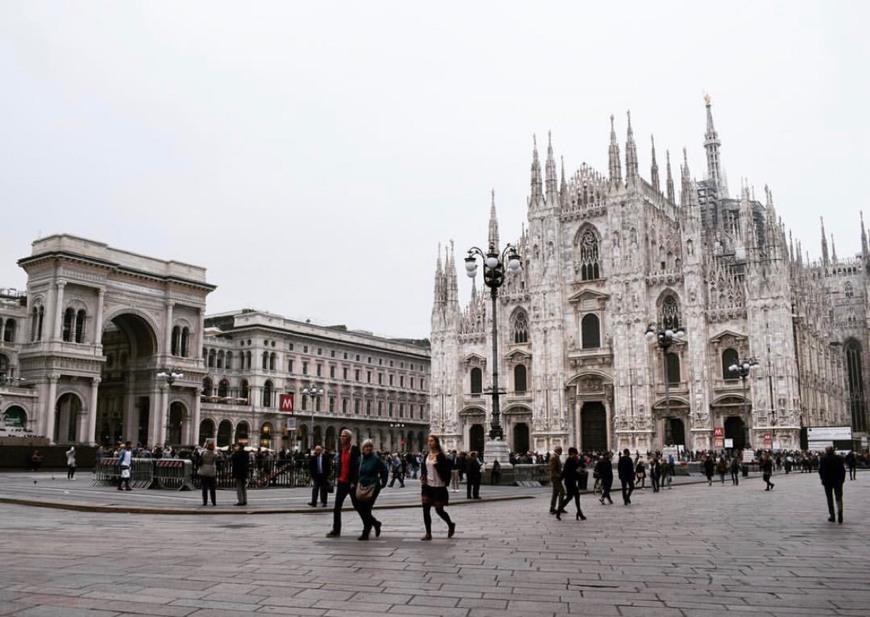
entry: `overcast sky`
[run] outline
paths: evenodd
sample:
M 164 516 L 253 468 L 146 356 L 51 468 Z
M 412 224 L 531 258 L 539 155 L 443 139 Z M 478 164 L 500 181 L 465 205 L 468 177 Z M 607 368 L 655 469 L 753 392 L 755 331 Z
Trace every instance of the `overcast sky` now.
M 16 264 L 36 238 L 65 231 L 138 253 L 205 266 L 217 290 L 209 297 L 209 313 L 251 307 L 324 324 L 340 323 L 390 336 L 428 337 L 434 267 L 439 244 L 454 240 L 458 260 L 469 246 L 486 243 L 491 189 L 495 189 L 502 242 L 516 239 L 525 220 L 533 133 L 544 149 L 548 130 L 569 174 L 585 161 L 606 173 L 611 113 L 624 145 L 626 110 L 631 110 L 643 177 L 649 177 L 649 135 L 654 133 L 662 174 L 666 148 L 678 160 L 685 145 L 694 177 L 704 177 L 705 92 L 711 93 L 724 167 L 733 194 L 745 177 L 760 199 L 769 183 L 780 215 L 814 258 L 819 257 L 820 214 L 841 258 L 860 250 L 859 210 L 868 209 L 868 86 L 870 2 L 438 2 L 4 2 L 0 3 L 0 287 L 25 287 L 26 277 Z

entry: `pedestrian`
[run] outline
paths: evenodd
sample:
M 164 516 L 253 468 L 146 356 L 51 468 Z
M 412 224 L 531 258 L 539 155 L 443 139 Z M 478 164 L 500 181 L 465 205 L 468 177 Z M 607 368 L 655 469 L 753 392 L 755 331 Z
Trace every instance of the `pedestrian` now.
M 618 476 L 621 483 L 624 505 L 631 505 L 631 495 L 634 489 L 634 475 L 635 469 L 631 457 L 630 452 L 627 448 L 623 450 L 623 454 L 619 459 L 617 465 Z
M 730 463 L 730 472 L 733 486 L 739 485 L 740 462 L 737 456 L 732 456 Z
M 42 464 L 43 457 L 38 450 L 34 450 L 30 457 L 31 470 L 36 472 L 40 471 Z
M 708 453 L 705 457 L 703 462 L 704 472 L 708 482 L 708 486 L 712 486 L 713 476 L 714 476 L 715 466 L 712 454 Z
M 67 459 L 68 480 L 75 480 L 76 462 L 76 456 L 75 447 L 71 445 L 70 449 L 65 452 Z
M 636 486 L 640 489 L 644 489 L 645 487 L 646 469 L 644 461 L 642 459 L 638 459 L 636 463 Z
M 610 495 L 613 481 L 612 452 L 606 452 L 599 460 L 595 468 L 601 484 L 601 496 L 599 500 L 603 506 L 606 500 L 611 506 L 614 503 Z
M 721 485 L 725 485 L 725 476 L 729 471 L 729 467 L 727 463 L 723 457 L 719 457 L 716 468 L 716 470 L 720 478 Z
M 458 492 L 461 478 L 460 477 L 459 455 L 457 455 L 455 451 L 453 451 L 450 458 L 452 466 L 451 473 L 451 479 L 450 483 L 452 492 Z
M 667 487 L 668 489 L 672 488 L 671 486 L 673 471 L 671 464 L 665 461 L 660 460 L 660 488 Z
M 481 464 L 476 451 L 472 451 L 466 459 L 465 470 L 467 489 L 467 498 L 477 500 L 481 499 L 480 494 L 480 488 L 482 476 Z
M 492 468 L 490 473 L 491 477 L 491 485 L 498 485 L 500 481 L 501 473 L 501 466 L 498 459 L 493 460 Z
M 764 453 L 760 466 L 763 475 L 763 479 L 766 484 L 765 490 L 768 491 L 773 489 L 775 485 L 770 480 L 773 469 L 773 463 L 769 453 Z
M 661 463 L 658 455 L 654 455 L 650 458 L 649 465 L 649 471 L 653 492 L 656 493 L 660 491 Z
M 573 499 L 576 509 L 576 520 L 586 520 L 581 508 L 580 501 L 579 481 L 580 469 L 584 464 L 579 457 L 579 453 L 576 447 L 569 447 L 568 454 L 568 458 L 562 468 L 562 480 L 565 486 L 565 496 L 560 503 L 557 509 L 556 516 L 557 520 L 561 520 L 561 514 L 566 513 L 565 507 Z
M 399 454 L 396 453 L 392 456 L 390 465 L 391 467 L 391 478 L 389 486 L 392 488 L 397 480 L 400 482 L 400 488 L 404 488 L 404 480 L 403 461 Z
M 119 485 L 117 490 L 122 490 L 131 491 L 130 483 L 132 472 L 132 443 L 128 440 L 118 454 L 118 462 L 120 473 Z
M 856 480 L 857 457 L 854 450 L 850 450 L 846 457 L 846 462 L 849 474 L 849 480 Z
M 428 541 L 432 540 L 431 529 L 432 522 L 431 515 L 432 506 L 436 509 L 436 514 L 448 524 L 448 538 L 453 538 L 456 527 L 445 510 L 449 500 L 447 486 L 451 479 L 452 465 L 443 452 L 438 437 L 431 434 L 428 438 L 428 453 L 422 462 L 421 471 L 422 499 L 425 533 L 421 540 Z
M 246 491 L 250 468 L 250 456 L 241 443 L 237 443 L 231 457 L 231 462 L 232 474 L 235 483 L 237 498 L 236 506 L 247 506 L 247 491 Z
M 363 523 L 363 530 L 358 540 L 367 542 L 371 531 L 374 527 L 376 538 L 381 535 L 381 522 L 374 518 L 372 511 L 379 492 L 386 485 L 389 473 L 388 467 L 380 457 L 374 454 L 374 447 L 371 439 L 365 439 L 361 446 L 362 454 L 359 465 L 359 473 L 356 483 L 355 495 L 356 499 L 356 509 Z
M 201 452 L 200 457 L 199 476 L 200 476 L 203 506 L 207 506 L 209 496 L 211 500 L 212 506 L 216 506 L 216 465 L 218 456 L 215 450 L 215 440 L 210 440 L 206 442 L 205 449 Z
M 835 453 L 832 446 L 828 446 L 823 457 L 819 461 L 819 473 L 826 496 L 829 514 L 829 521 L 834 523 L 835 517 L 834 502 L 836 499 L 838 523 L 843 524 L 843 487 L 846 475 L 846 471 L 843 459 Z
M 308 462 L 309 473 L 312 483 L 312 490 L 311 501 L 307 504 L 312 507 L 316 507 L 319 495 L 321 507 L 326 507 L 327 503 L 327 496 L 329 487 L 330 457 L 323 453 L 323 448 L 318 444 Z
M 337 537 L 341 535 L 341 511 L 345 498 L 350 497 L 352 505 L 356 509 L 356 497 L 354 493 L 359 472 L 359 467 L 361 455 L 358 447 L 352 444 L 352 433 L 347 429 L 343 429 L 340 435 L 340 447 L 336 457 L 337 465 L 335 497 L 333 512 L 333 527 L 326 537 Z
M 565 497 L 565 491 L 562 479 L 562 465 L 561 456 L 563 449 L 557 445 L 548 463 L 550 481 L 552 489 L 552 493 L 549 514 L 556 514 L 558 506 Z

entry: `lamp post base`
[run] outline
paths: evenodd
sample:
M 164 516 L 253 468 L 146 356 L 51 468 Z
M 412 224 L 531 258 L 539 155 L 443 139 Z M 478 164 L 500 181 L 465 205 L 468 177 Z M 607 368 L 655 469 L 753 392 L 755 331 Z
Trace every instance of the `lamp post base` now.
M 488 440 L 485 445 L 483 457 L 488 469 L 491 469 L 493 461 L 498 460 L 502 470 L 513 467 L 510 462 L 509 448 L 506 442 L 499 439 L 494 440 Z

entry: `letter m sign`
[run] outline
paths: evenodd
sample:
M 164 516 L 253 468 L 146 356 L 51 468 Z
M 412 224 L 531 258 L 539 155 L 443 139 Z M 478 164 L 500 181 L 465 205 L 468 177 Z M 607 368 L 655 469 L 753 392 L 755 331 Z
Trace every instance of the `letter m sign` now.
M 280 412 L 288 412 L 292 413 L 294 410 L 294 396 L 291 392 L 287 394 L 281 394 L 279 399 L 280 407 Z

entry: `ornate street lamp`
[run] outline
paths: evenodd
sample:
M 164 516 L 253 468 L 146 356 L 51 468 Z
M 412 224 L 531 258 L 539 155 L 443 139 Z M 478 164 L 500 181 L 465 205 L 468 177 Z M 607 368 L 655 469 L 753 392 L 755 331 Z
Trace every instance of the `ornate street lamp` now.
M 747 393 L 747 379 L 751 372 L 758 367 L 759 364 L 756 358 L 745 358 L 729 366 L 728 369 L 731 374 L 741 379 L 743 388 L 743 393 L 744 423 L 749 419 L 749 403 Z M 748 425 L 745 423 L 744 436 L 745 442 L 744 447 L 750 447 L 748 436 L 749 432 Z
M 170 440 L 171 425 L 171 389 L 175 381 L 184 377 L 183 373 L 172 368 L 162 368 L 157 372 L 156 377 L 165 381 L 167 385 L 167 390 L 166 429 L 166 433 L 163 446 Z
M 672 345 L 685 339 L 685 330 L 681 327 L 673 328 L 669 326 L 662 326 L 652 323 L 648 327 L 645 333 L 645 339 L 650 343 L 655 343 L 662 352 L 663 371 L 665 390 L 665 405 L 667 422 L 671 422 L 670 387 L 670 381 L 668 371 L 668 351 Z
M 503 440 L 503 432 L 500 422 L 500 418 L 498 374 L 498 343 L 497 304 L 498 290 L 504 283 L 506 272 L 516 275 L 522 270 L 522 265 L 515 247 L 509 243 L 500 254 L 497 247 L 491 245 L 487 253 L 476 247 L 470 248 L 465 259 L 467 275 L 473 279 L 476 275 L 478 266 L 477 257 L 481 258 L 484 267 L 483 274 L 484 282 L 490 290 L 492 309 L 492 414 L 491 428 L 489 435 L 491 440 Z
M 312 383 L 302 389 L 303 394 L 311 399 L 311 412 L 310 427 L 308 439 L 308 449 L 313 451 L 314 445 L 314 428 L 315 416 L 316 400 L 324 394 L 324 389 Z

